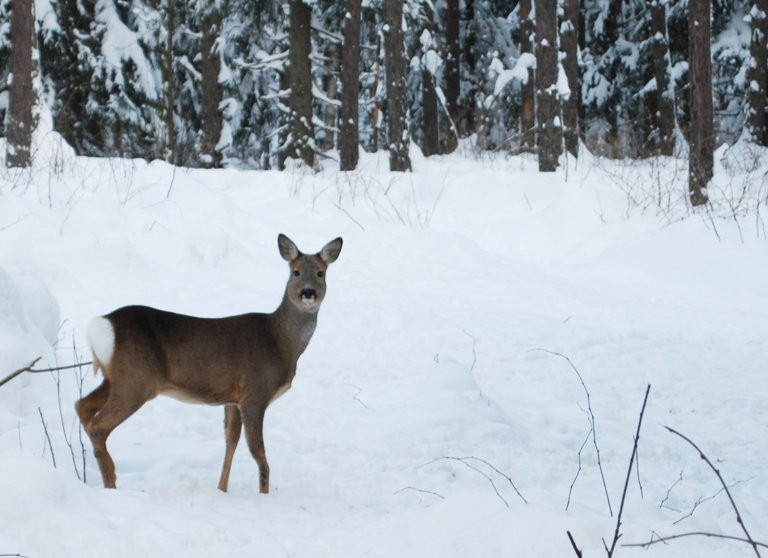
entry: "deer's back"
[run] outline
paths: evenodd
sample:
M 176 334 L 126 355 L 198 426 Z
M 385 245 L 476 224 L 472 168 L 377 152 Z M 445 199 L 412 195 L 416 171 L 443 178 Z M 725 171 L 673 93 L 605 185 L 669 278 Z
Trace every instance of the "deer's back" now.
M 267 397 L 287 381 L 288 370 L 271 322 L 273 318 L 268 314 L 253 313 L 219 318 L 203 318 L 174 313 L 143 306 L 128 306 L 116 310 L 105 317 L 114 328 L 116 362 L 107 367 L 119 366 L 130 369 L 135 381 L 144 381 L 157 392 L 185 400 L 216 404 L 237 402 L 247 395 L 262 393 Z

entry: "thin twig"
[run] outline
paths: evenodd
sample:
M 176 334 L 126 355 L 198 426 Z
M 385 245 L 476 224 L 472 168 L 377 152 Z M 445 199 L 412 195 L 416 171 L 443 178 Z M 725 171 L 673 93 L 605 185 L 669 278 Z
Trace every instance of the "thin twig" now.
M 613 517 L 613 513 L 602 464 L 599 446 L 597 442 L 596 425 L 596 420 L 591 405 L 591 395 L 582 376 L 569 357 L 561 353 L 542 348 L 535 348 L 531 351 L 541 351 L 562 358 L 566 360 L 577 376 L 582 386 L 586 396 L 588 412 L 590 418 L 592 438 L 596 452 L 598 468 L 600 473 L 606 499 L 609 511 L 611 517 Z
M 583 556 L 582 552 L 578 547 L 576 544 L 574 539 L 570 531 L 566 531 L 567 535 L 572 546 L 578 558 L 583 558 Z
M 56 387 L 58 409 L 62 431 L 62 435 L 69 450 L 75 472 L 78 480 L 82 480 L 78 469 L 73 445 L 71 438 L 68 434 L 64 420 L 64 414 L 62 405 L 60 372 L 57 372 L 54 377 L 54 380 Z
M 590 423 L 590 428 L 579 450 L 577 455 L 578 463 L 578 468 L 576 473 L 569 487 L 568 496 L 566 504 L 565 511 L 568 511 L 570 505 L 572 494 L 573 489 L 579 477 L 582 470 L 582 460 L 581 458 L 583 449 L 589 441 L 591 435 L 593 431 Z
M 657 538 L 644 543 L 629 543 L 621 545 L 624 547 L 637 547 L 646 548 L 652 545 L 662 542 L 666 542 L 671 540 L 693 536 L 700 536 L 737 541 L 747 543 L 755 547 L 768 548 L 768 544 L 763 543 L 740 537 L 704 532 L 690 532 Z
M 679 512 L 679 510 L 674 509 L 664 505 L 670 497 L 671 493 L 675 486 L 682 482 L 683 478 L 683 472 L 681 471 L 678 479 L 671 485 L 667 491 L 665 497 L 661 501 L 659 505 L 659 509 L 665 507 L 673 511 Z
M 617 516 L 617 521 L 613 541 L 609 550 L 604 540 L 603 542 L 606 549 L 608 558 L 612 558 L 617 542 L 621 535 L 620 531 L 621 525 L 621 520 L 631 475 L 632 467 L 636 457 L 639 439 L 642 422 L 647 402 L 651 386 L 648 383 L 639 417 L 632 453 L 630 460 L 619 509 Z
M 446 456 L 434 459 L 420 466 L 421 468 L 441 460 L 450 460 L 460 462 L 469 468 L 477 472 L 486 478 L 498 497 L 499 497 L 508 509 L 510 507 L 508 502 L 501 494 L 492 478 L 486 473 L 477 467 L 466 461 L 471 460 L 475 460 L 486 465 L 492 469 L 498 474 L 505 478 L 524 503 L 528 504 L 527 500 L 520 492 L 515 485 L 511 478 L 486 460 L 472 456 L 466 457 Z
M 433 495 L 439 497 L 441 500 L 446 498 L 440 494 L 436 492 L 421 489 L 411 486 L 407 486 L 393 493 L 395 494 L 399 494 L 404 492 L 408 490 L 412 490 L 421 493 Z
M 54 468 L 57 468 L 54 450 L 51 441 L 48 430 L 47 425 L 44 419 L 43 413 L 40 407 L 38 407 L 38 410 L 44 431 L 45 437 L 51 452 L 51 456 Z
M 684 516 L 680 518 L 673 522 L 673 525 L 676 525 L 686 519 L 692 516 L 696 510 L 702 503 L 706 502 L 715 498 L 723 492 L 723 488 L 720 488 L 717 492 L 710 496 L 705 498 L 706 497 L 701 496 L 695 501 L 690 511 Z M 737 485 L 742 483 L 744 481 L 737 481 L 730 485 L 729 488 Z
M 81 368 L 92 365 L 93 363 L 91 360 L 86 362 L 76 364 L 58 367 L 54 367 L 42 369 L 30 369 L 26 371 L 33 373 L 38 373 L 51 372 L 72 369 Z
M 27 371 L 31 371 L 33 367 L 42 357 L 38 357 L 35 359 L 26 366 L 22 368 L 17 370 L 6 377 L 0 382 L 0 386 L 5 384 L 17 376 Z
M 746 527 L 730 491 L 720 472 L 698 446 L 689 438 L 677 431 L 667 426 L 664 426 L 668 431 L 678 436 L 690 444 L 699 454 L 700 458 L 706 462 L 709 467 L 713 470 L 725 491 L 736 514 L 737 523 L 739 524 L 746 536 L 747 540 L 752 546 L 758 558 L 761 558 L 758 548 L 758 544 L 753 540 Z

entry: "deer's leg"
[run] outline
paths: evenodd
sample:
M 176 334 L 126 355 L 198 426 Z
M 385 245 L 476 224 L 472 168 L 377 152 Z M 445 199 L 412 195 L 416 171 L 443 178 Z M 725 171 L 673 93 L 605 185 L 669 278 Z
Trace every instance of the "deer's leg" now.
M 94 455 L 99 466 L 105 488 L 116 488 L 116 482 L 115 465 L 107 449 L 106 442 L 109 435 L 117 426 L 134 413 L 151 397 L 121 390 L 114 383 L 108 390 L 106 401 L 101 408 L 89 422 L 86 426 L 86 430 L 91 440 L 94 450 Z
M 269 466 L 267 460 L 263 437 L 263 422 L 267 404 L 260 402 L 248 402 L 240 404 L 240 411 L 245 429 L 246 440 L 250 451 L 257 463 L 259 468 L 260 478 L 260 492 L 265 494 L 269 492 Z
M 100 411 L 104 405 L 109 395 L 110 389 L 109 380 L 105 379 L 100 386 L 99 386 L 89 394 L 76 402 L 75 407 L 77 413 L 83 426 L 86 430 L 94 415 Z
M 240 411 L 236 405 L 225 405 L 225 431 L 226 447 L 224 461 L 220 479 L 218 486 L 219 490 L 226 492 L 228 488 L 229 477 L 233 459 L 234 453 L 240 438 L 242 427 L 242 420 Z

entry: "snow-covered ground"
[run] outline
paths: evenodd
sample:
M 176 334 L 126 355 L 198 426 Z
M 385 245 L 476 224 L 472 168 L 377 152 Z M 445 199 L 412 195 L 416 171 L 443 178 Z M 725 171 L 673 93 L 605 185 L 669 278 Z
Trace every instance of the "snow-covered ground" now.
M 90 318 L 126 304 L 139 303 L 206 317 L 275 309 L 289 273 L 277 250 L 276 235 L 285 232 L 306 252 L 318 250 L 334 236 L 344 236 L 344 250 L 328 272 L 328 291 L 314 339 L 301 359 L 294 387 L 268 410 L 265 429 L 273 492 L 259 495 L 257 467 L 242 443 L 236 455 L 228 494 L 216 491 L 224 446 L 221 410 L 158 397 L 115 431 L 109 445 L 117 466 L 118 491 L 104 490 L 87 440 L 84 485 L 81 443 L 73 405 L 78 396 L 78 371 L 55 375 L 22 375 L 0 388 L 0 552 L 35 557 L 221 556 L 318 557 L 574 556 L 565 532 L 569 529 L 586 556 L 604 556 L 603 538 L 610 546 L 646 384 L 652 385 L 639 445 L 638 474 L 633 470 L 623 514 L 620 544 L 694 531 L 744 536 L 716 477 L 688 444 L 664 430 L 666 424 L 691 437 L 719 467 L 754 538 L 768 543 L 768 248 L 761 216 L 755 210 L 736 219 L 685 214 L 683 172 L 594 161 L 587 157 L 556 174 L 538 174 L 534 159 L 464 154 L 415 160 L 412 174 L 389 174 L 385 156 L 364 156 L 359 172 L 190 171 L 159 163 L 78 158 L 51 148 L 32 172 L 0 171 L 0 378 L 42 355 L 38 368 L 90 359 L 84 332 Z M 647 550 L 657 557 L 751 556 L 755 552 L 745 543 L 689 537 Z M 661 212 L 627 201 L 655 175 L 669 197 Z M 585 389 L 565 356 L 575 365 L 588 391 L 613 518 L 609 511 L 590 427 Z M 718 166 L 720 193 L 737 181 Z M 614 556 L 631 556 L 647 551 L 619 546 Z M 100 382 L 85 369 L 85 391 Z

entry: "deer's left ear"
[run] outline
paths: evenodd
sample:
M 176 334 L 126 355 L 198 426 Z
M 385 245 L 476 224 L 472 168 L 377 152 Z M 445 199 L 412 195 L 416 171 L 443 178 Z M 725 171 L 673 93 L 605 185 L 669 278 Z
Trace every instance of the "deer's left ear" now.
M 333 263 L 338 257 L 342 248 L 343 242 L 342 238 L 339 237 L 326 244 L 323 248 L 319 254 L 320 258 L 327 264 Z

